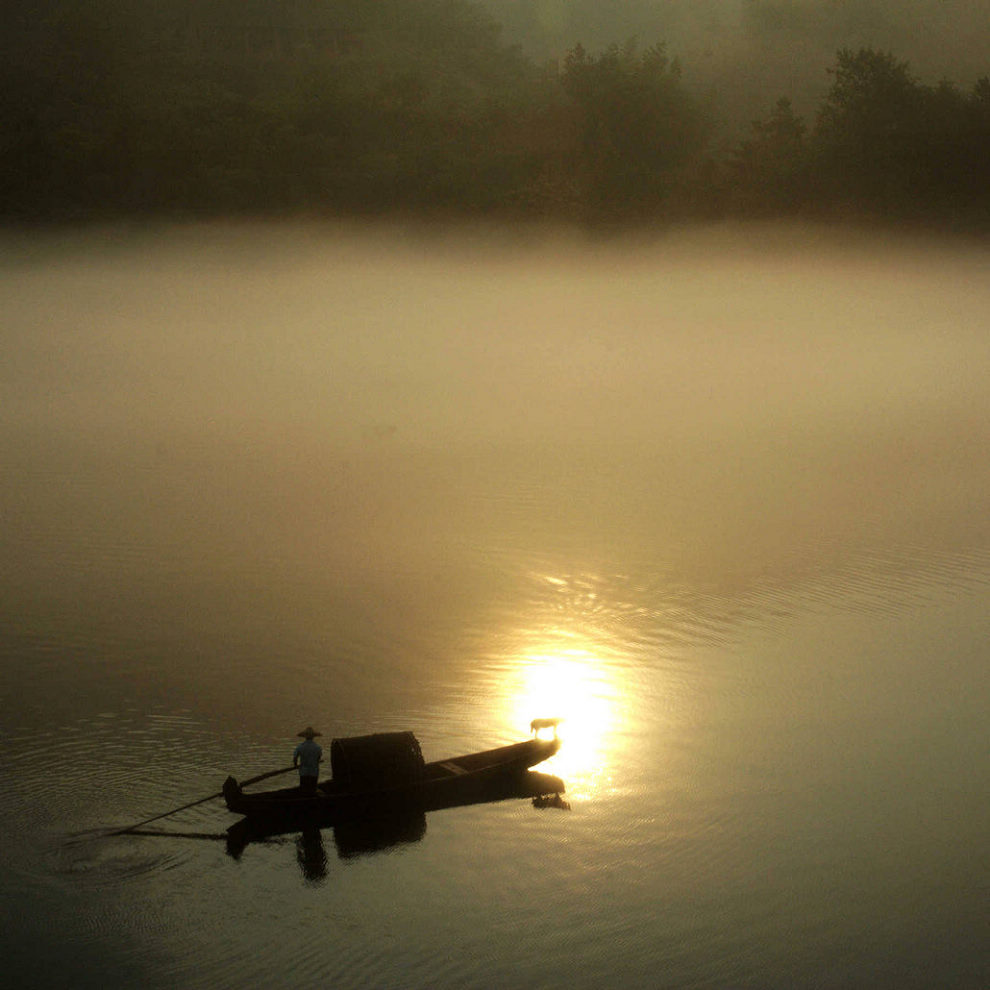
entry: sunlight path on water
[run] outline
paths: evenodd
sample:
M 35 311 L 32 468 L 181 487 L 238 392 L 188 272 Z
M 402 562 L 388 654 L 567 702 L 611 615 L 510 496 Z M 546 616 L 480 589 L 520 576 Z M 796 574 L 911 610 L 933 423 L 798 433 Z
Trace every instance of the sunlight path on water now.
M 643 645 L 628 624 L 621 621 L 621 609 L 609 580 L 593 575 L 563 577 L 552 574 L 533 575 L 537 591 L 524 613 L 517 615 L 518 626 L 507 632 L 498 655 L 491 658 L 493 681 L 489 686 L 496 692 L 502 721 L 514 730 L 536 719 L 560 719 L 557 732 L 563 743 L 559 753 L 543 768 L 564 778 L 569 795 L 577 799 L 614 795 L 620 790 L 614 769 L 628 763 L 626 751 L 631 744 L 630 719 L 636 707 L 642 672 L 635 659 Z M 652 691 L 663 689 L 663 670 L 652 669 Z M 538 735 L 548 738 L 554 730 L 543 727 Z
M 608 767 L 616 762 L 611 753 L 614 743 L 613 731 L 621 701 L 618 688 L 608 667 L 602 664 L 594 652 L 567 644 L 570 637 L 560 631 L 550 631 L 546 641 L 531 652 L 518 655 L 518 666 L 506 676 L 506 702 L 511 724 L 525 724 L 527 713 L 548 713 L 535 718 L 560 718 L 561 722 L 558 732 L 565 744 L 553 761 L 552 769 L 566 780 L 571 790 L 585 796 L 609 790 L 611 781 Z M 547 738 L 550 730 L 544 729 L 538 734 Z

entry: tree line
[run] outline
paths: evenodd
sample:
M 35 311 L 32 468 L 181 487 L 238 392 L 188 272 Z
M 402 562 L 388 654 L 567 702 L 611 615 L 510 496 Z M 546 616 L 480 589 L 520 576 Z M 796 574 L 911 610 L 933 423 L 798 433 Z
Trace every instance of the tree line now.
M 864 217 L 990 227 L 990 80 L 984 76 L 967 92 L 947 81 L 926 85 L 895 55 L 872 49 L 840 49 L 830 70 L 828 93 L 810 120 L 797 116 L 787 95 L 770 96 L 766 118 L 749 124 L 743 139 L 725 140 L 711 99 L 701 99 L 684 82 L 689 71 L 660 44 L 642 47 L 631 41 L 592 53 L 577 44 L 558 63 L 538 64 L 502 42 L 496 21 L 470 0 L 351 0 L 330 5 L 296 0 L 177 0 L 166 9 L 151 0 L 45 0 L 28 7 L 5 0 L 6 37 L 0 71 L 5 98 L 0 109 L 3 173 L 0 214 L 9 221 L 148 215 L 435 213 L 611 222 L 750 216 Z

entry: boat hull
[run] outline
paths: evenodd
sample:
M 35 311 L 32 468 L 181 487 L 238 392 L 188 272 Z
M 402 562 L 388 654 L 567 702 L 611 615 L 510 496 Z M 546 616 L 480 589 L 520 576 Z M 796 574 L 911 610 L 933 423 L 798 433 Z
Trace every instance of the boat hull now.
M 392 809 L 429 811 L 451 806 L 498 799 L 490 796 L 503 786 L 507 795 L 518 788 L 518 779 L 532 767 L 550 758 L 559 749 L 559 740 L 533 739 L 507 746 L 426 764 L 417 779 L 393 786 L 358 790 L 343 788 L 331 780 L 320 785 L 315 795 L 303 793 L 298 787 L 255 793 L 244 793 L 233 778 L 228 778 L 223 791 L 228 810 L 255 820 L 271 822 L 319 821 L 328 825 L 343 819 L 375 815 Z

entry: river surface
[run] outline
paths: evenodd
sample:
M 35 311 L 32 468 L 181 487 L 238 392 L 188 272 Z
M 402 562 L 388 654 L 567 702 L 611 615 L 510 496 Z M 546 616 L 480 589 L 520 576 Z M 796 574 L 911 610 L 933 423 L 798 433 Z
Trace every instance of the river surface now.
M 8 987 L 737 988 L 982 988 L 987 985 L 987 734 L 990 619 L 990 248 L 982 244 L 883 239 L 852 232 L 757 228 L 687 231 L 633 244 L 553 234 L 223 226 L 6 236 L 0 246 L 0 702 L 2 706 L 0 947 Z M 106 832 L 217 792 L 228 772 L 244 778 L 288 765 L 300 729 L 310 722 L 330 738 L 411 729 L 430 760 L 526 738 L 532 717 L 562 717 L 560 753 L 541 768 L 564 779 L 569 811 L 520 799 L 440 811 L 362 851 L 334 832 L 276 837 L 231 856 L 222 835 L 235 819 L 215 799 L 154 824 L 175 836 L 106 836 Z

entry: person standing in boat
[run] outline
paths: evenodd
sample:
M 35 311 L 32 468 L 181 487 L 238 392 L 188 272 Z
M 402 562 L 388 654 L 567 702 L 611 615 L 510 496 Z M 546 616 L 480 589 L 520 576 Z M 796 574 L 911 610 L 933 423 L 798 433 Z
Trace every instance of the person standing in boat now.
M 319 773 L 319 764 L 322 759 L 322 747 L 314 741 L 314 737 L 322 735 L 309 726 L 297 734 L 305 740 L 296 746 L 293 756 L 293 765 L 299 768 L 300 789 L 305 793 L 315 794 Z

